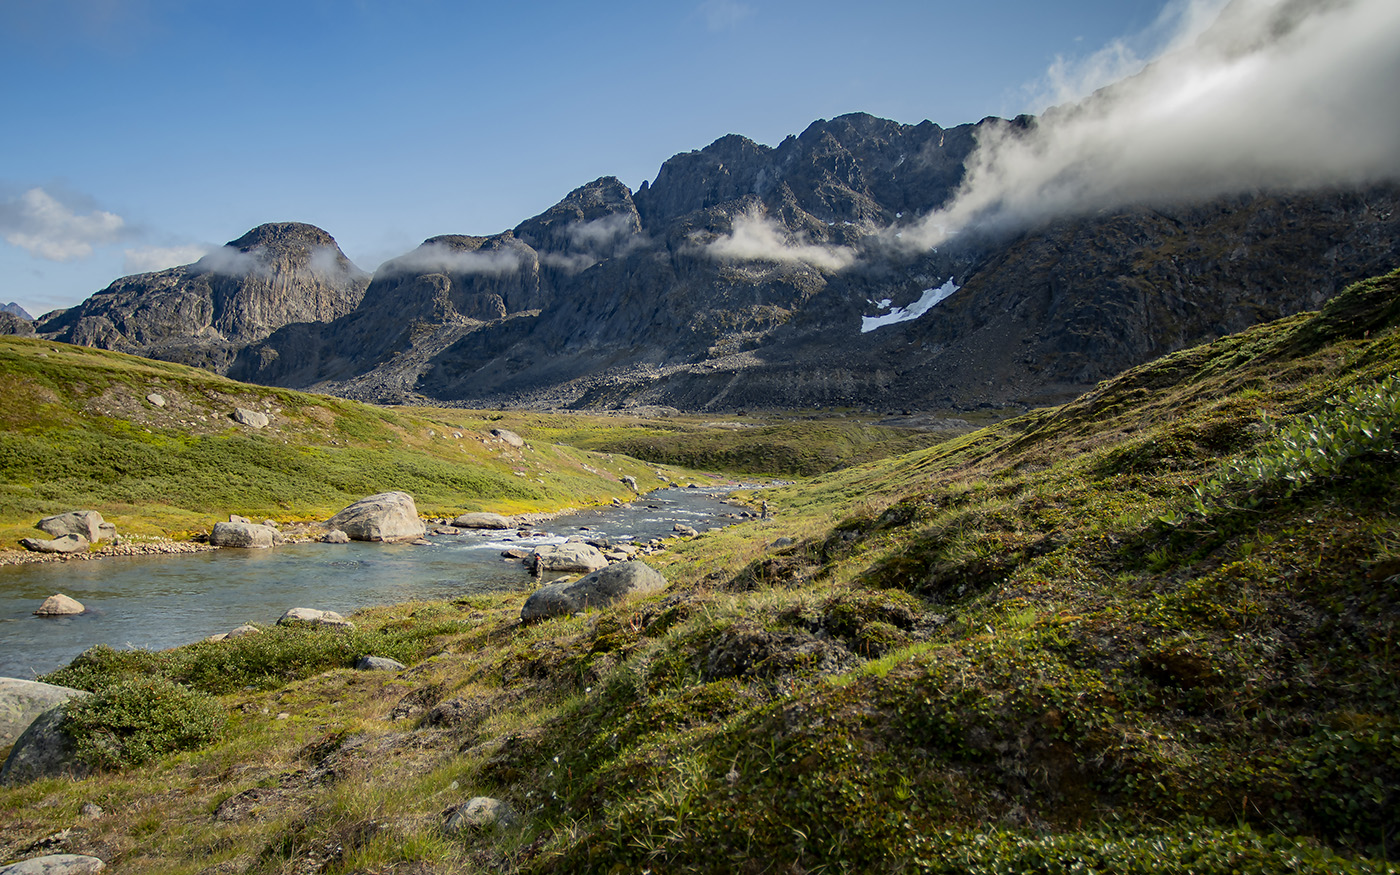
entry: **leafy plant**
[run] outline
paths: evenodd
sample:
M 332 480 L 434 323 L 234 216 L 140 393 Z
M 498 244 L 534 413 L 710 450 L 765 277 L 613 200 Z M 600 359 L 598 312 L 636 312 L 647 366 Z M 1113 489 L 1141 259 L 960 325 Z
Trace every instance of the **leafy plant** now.
M 124 769 L 152 761 L 171 752 L 196 749 L 221 738 L 226 725 L 226 715 L 215 698 L 158 676 L 145 676 L 123 680 L 101 690 L 93 696 L 73 699 L 67 704 L 65 727 L 80 757 L 96 769 Z

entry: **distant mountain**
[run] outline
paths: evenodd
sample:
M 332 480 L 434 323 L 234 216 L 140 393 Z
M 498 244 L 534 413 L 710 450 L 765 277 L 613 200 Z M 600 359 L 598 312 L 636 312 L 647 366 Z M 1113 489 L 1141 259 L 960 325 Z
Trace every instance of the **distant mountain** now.
M 84 304 L 39 326 L 49 336 L 203 365 L 243 380 L 386 402 L 435 402 L 478 406 L 611 407 L 666 405 L 687 409 L 850 407 L 883 411 L 1041 404 L 1062 401 L 1135 364 L 1258 323 L 1318 306 L 1348 283 L 1400 265 L 1400 186 L 1302 193 L 1274 192 L 1109 210 L 1014 231 L 961 235 L 935 250 L 901 246 L 900 236 L 954 196 L 979 136 L 1017 134 L 1035 121 L 991 119 L 950 129 L 852 114 L 821 122 L 771 148 L 733 134 L 669 160 L 635 192 L 611 176 L 584 185 L 542 214 L 491 236 L 442 235 L 379 267 L 371 281 L 348 266 L 332 288 L 302 254 L 300 272 L 284 268 L 275 284 L 222 278 L 204 263 L 121 280 Z M 260 228 L 230 245 L 232 252 L 252 251 Z M 322 252 L 331 253 L 330 237 L 313 228 Z
M 354 311 L 370 278 L 347 259 L 329 233 L 301 222 L 264 224 L 189 265 L 122 278 L 74 308 L 48 315 L 35 326 L 42 335 L 63 341 L 199 366 L 222 372 L 240 349 L 290 323 L 329 320 Z
M 7 313 L 14 315 L 25 321 L 34 321 L 34 317 L 29 314 L 22 306 L 15 302 L 11 302 L 0 306 L 0 312 Z

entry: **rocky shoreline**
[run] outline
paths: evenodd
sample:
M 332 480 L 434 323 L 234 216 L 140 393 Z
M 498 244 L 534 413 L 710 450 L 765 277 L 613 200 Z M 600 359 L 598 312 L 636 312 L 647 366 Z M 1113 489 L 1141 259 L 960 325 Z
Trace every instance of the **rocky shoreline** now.
M 211 545 L 192 542 L 162 540 L 149 542 L 126 542 L 119 544 L 108 545 L 92 551 L 66 554 L 41 553 L 9 549 L 0 549 L 0 566 L 7 566 L 36 563 L 94 560 L 122 556 L 190 554 L 220 549 Z

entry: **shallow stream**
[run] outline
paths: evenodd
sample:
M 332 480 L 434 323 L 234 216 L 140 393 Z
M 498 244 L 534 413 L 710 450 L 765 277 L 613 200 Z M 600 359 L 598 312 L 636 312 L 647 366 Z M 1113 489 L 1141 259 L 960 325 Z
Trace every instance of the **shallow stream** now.
M 623 507 L 601 507 L 560 516 L 533 527 L 544 536 L 517 538 L 513 530 L 429 536 L 433 547 L 352 543 L 347 545 L 297 544 L 262 550 L 225 549 L 197 554 L 128 557 L 0 567 L 0 676 L 28 679 L 60 667 L 94 644 L 160 649 L 189 643 L 246 623 L 270 624 L 289 608 L 308 607 L 348 613 L 362 607 L 423 599 L 449 599 L 475 593 L 519 591 L 523 599 L 538 583 L 518 562 L 505 562 L 499 553 L 507 547 L 559 543 L 569 535 L 605 536 L 615 541 L 644 540 L 671 535 L 677 522 L 702 530 L 731 523 L 738 509 L 724 502 L 725 488 L 656 490 Z M 88 612 L 73 617 L 43 618 L 31 615 L 46 597 L 61 592 L 83 603 Z

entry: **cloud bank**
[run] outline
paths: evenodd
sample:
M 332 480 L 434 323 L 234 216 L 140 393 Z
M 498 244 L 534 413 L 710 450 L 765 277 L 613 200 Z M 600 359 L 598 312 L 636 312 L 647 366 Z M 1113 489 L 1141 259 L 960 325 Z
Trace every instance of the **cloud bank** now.
M 112 243 L 122 238 L 126 230 L 126 222 L 115 213 L 94 209 L 84 214 L 40 187 L 33 187 L 18 196 L 0 202 L 0 233 L 8 243 L 24 249 L 34 256 L 56 262 L 66 262 L 90 257 L 95 246 Z
M 501 275 L 514 272 L 520 269 L 523 263 L 522 254 L 512 249 L 480 250 L 459 250 L 440 243 L 428 243 L 381 266 L 380 270 L 395 274 L 419 274 L 428 273 Z
M 723 235 L 703 245 L 702 250 L 711 257 L 722 260 L 761 261 L 784 263 L 802 263 L 822 270 L 837 271 L 849 266 L 856 260 L 856 253 L 849 247 L 811 244 L 801 237 L 794 237 L 780 224 L 754 211 L 735 216 L 730 234 Z
M 136 274 L 157 271 L 193 263 L 208 254 L 211 247 L 203 245 L 186 245 L 182 246 L 155 246 L 125 249 L 124 254 L 123 269 L 125 274 Z
M 933 247 L 964 228 L 1016 228 L 1057 216 L 1074 215 L 1132 203 L 1166 202 L 1267 189 L 1302 189 L 1400 179 L 1400 3 L 1388 0 L 1233 0 L 1204 31 L 1199 24 L 1220 3 L 1197 0 L 1173 8 L 1180 35 L 1158 59 L 1137 74 L 1072 106 L 1051 110 L 1028 129 L 1010 124 L 984 127 L 963 183 L 952 202 L 902 233 L 902 243 Z M 1105 69 L 1131 63 L 1129 52 L 1114 50 L 1100 60 Z M 1067 71 L 1052 69 L 1050 78 L 1068 82 Z

